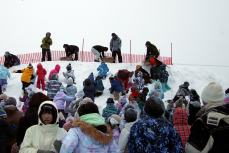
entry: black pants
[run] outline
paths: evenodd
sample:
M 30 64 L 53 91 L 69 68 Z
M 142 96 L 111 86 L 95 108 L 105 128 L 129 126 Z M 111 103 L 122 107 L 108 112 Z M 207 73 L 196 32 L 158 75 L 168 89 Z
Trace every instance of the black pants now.
M 121 50 L 120 49 L 116 51 L 114 51 L 112 52 L 113 62 L 114 64 L 116 60 L 116 55 L 118 55 L 118 59 L 119 63 L 122 63 L 122 59 Z
M 22 81 L 22 88 L 24 92 L 25 90 L 25 88 L 29 86 L 31 83 L 29 83 Z
M 46 57 L 46 52 L 47 54 L 47 61 L 51 61 L 51 53 L 50 49 L 44 49 L 43 47 L 42 52 L 42 59 L 41 60 L 42 62 L 45 61 Z

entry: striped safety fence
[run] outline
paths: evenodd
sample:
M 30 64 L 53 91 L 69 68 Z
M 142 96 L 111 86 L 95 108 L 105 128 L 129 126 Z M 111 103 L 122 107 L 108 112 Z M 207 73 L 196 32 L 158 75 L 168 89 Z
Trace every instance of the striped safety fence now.
M 40 53 L 42 52 L 36 52 L 32 53 L 20 54 L 16 55 L 20 58 L 21 64 L 36 63 L 41 61 L 42 54 Z M 123 64 L 124 63 L 138 63 L 144 61 L 145 57 L 145 55 L 139 54 L 134 54 L 122 53 Z M 93 62 L 94 60 L 94 55 L 92 52 L 86 51 L 80 51 L 78 57 L 79 55 L 79 61 L 86 62 Z M 60 58 L 65 56 L 65 52 L 63 51 L 51 51 L 52 61 L 56 61 L 60 60 Z M 170 57 L 166 57 L 160 56 L 158 59 L 167 65 L 172 65 L 172 58 Z M 3 64 L 4 62 L 4 56 L 1 56 L 0 59 L 0 63 Z M 111 53 L 107 53 L 104 55 L 108 56 L 111 56 Z

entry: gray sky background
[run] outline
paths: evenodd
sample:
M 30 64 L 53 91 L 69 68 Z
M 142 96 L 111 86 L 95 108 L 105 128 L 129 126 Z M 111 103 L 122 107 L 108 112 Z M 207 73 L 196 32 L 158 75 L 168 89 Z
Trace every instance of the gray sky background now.
M 85 40 L 85 50 L 90 50 L 92 46 L 98 44 L 108 46 L 111 38 L 111 33 L 114 32 L 122 39 L 122 52 L 129 52 L 129 40 L 132 40 L 132 53 L 145 53 L 145 42 L 148 40 L 155 44 L 161 51 L 161 56 L 170 56 L 170 43 L 173 42 L 173 49 L 174 63 L 196 64 L 219 65 L 229 65 L 229 14 L 228 10 L 229 0 L 114 0 L 20 0 L 0 0 L 0 51 L 0 55 L 4 55 L 4 51 L 8 50 L 15 54 L 20 53 L 41 51 L 40 47 L 41 41 L 47 31 L 51 31 L 53 41 L 52 50 L 63 50 L 62 46 L 65 43 L 78 45 L 81 49 L 83 37 Z

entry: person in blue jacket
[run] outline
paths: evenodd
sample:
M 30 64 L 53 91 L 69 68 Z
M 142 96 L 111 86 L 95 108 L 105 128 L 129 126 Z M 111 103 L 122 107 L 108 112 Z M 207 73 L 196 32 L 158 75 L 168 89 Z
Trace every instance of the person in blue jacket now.
M 2 91 L 5 91 L 6 90 L 7 82 L 7 78 L 10 78 L 10 73 L 8 69 L 2 65 L 0 65 L 0 87 Z
M 98 77 L 99 76 L 103 78 L 106 78 L 107 74 L 109 70 L 109 69 L 106 63 L 105 62 L 101 62 L 101 63 L 97 69 L 98 73 Z

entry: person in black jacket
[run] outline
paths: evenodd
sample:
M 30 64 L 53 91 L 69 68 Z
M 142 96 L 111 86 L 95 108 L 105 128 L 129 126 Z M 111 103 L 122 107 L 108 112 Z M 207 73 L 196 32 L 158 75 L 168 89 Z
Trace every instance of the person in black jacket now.
M 150 42 L 148 40 L 145 44 L 145 45 L 147 49 L 146 58 L 145 57 L 145 62 L 149 62 L 151 57 L 158 58 L 158 57 L 160 54 L 156 46 Z
M 6 51 L 4 56 L 5 56 L 4 66 L 7 68 L 9 68 L 13 66 L 20 65 L 20 60 L 17 56 L 12 54 L 7 51 Z
M 65 44 L 63 46 L 64 50 L 65 48 L 66 57 L 71 57 L 74 53 L 75 55 L 75 56 L 74 60 L 78 60 L 78 56 L 79 48 L 78 46 Z
M 96 46 L 93 46 L 91 50 L 94 55 L 95 55 L 95 59 L 94 60 L 95 62 L 99 62 L 101 60 L 102 61 L 105 56 L 104 53 L 105 52 L 109 49 L 108 48 L 103 46 L 98 45 L 94 45 Z

